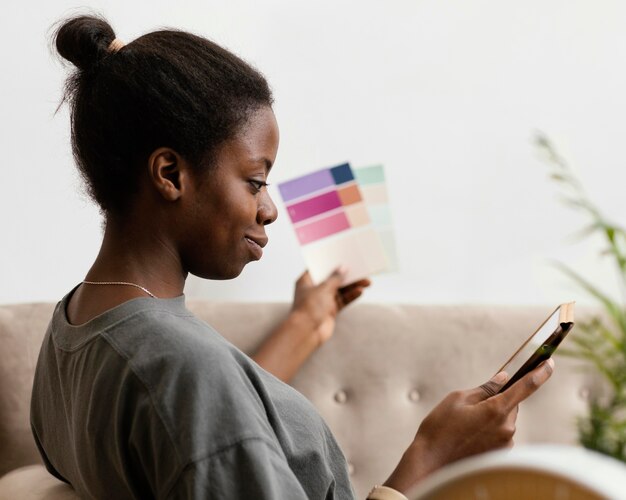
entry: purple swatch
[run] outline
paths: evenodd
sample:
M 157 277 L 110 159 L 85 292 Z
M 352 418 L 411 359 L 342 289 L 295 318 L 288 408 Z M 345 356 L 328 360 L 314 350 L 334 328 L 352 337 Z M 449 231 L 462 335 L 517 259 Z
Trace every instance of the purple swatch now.
M 284 202 L 286 203 L 294 199 L 315 191 L 335 185 L 335 181 L 329 169 L 324 169 L 298 178 L 293 180 L 282 183 L 278 187 Z

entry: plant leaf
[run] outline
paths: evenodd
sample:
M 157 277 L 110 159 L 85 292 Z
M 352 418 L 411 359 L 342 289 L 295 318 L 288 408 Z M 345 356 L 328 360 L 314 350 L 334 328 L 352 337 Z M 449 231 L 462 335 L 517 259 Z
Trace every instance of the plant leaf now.
M 557 262 L 556 265 L 561 271 L 569 276 L 584 289 L 602 303 L 607 311 L 615 322 L 622 330 L 626 332 L 626 321 L 625 314 L 621 307 L 609 298 L 610 297 L 594 286 L 587 280 L 567 266 Z

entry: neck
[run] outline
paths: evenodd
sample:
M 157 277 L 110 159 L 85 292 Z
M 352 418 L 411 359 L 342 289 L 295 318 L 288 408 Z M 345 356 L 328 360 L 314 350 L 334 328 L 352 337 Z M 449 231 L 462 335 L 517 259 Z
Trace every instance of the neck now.
M 132 224 L 130 218 L 123 223 L 110 217 L 106 223 L 103 241 L 98 256 L 87 274 L 85 279 L 89 281 L 123 281 L 137 284 L 149 290 L 155 295 L 162 298 L 178 296 L 182 294 L 187 274 L 183 269 L 180 257 L 171 241 L 155 227 L 149 227 L 145 224 Z

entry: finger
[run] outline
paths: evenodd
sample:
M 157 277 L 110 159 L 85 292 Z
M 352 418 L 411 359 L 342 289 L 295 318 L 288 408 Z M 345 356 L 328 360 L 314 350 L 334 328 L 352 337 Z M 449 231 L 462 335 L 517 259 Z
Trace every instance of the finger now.
M 519 409 L 519 405 L 516 405 L 511 411 L 508 415 L 506 420 L 508 424 L 514 427 L 518 415 Z
M 307 270 L 298 278 L 296 282 L 296 286 L 308 286 L 313 284 L 309 271 Z
M 335 270 L 327 279 L 320 284 L 320 286 L 330 288 L 337 292 L 342 284 L 344 280 L 347 273 L 347 269 L 345 266 L 341 266 Z
M 368 279 L 363 279 L 357 281 L 341 287 L 339 290 L 342 294 L 343 293 L 347 292 L 353 289 L 359 288 L 361 289 L 369 287 L 371 285 L 371 281 Z
M 472 391 L 467 400 L 471 403 L 476 403 L 492 397 L 497 394 L 500 388 L 505 384 L 508 379 L 508 374 L 505 372 L 500 372 L 496 374 L 488 381 Z
M 550 358 L 542 363 L 536 368 L 524 376 L 505 391 L 496 396 L 501 399 L 505 407 L 512 409 L 536 391 L 544 383 L 549 379 L 552 374 L 554 366 L 554 361 Z
M 343 287 L 342 288 L 363 287 L 363 288 L 367 287 L 371 285 L 371 280 L 366 278 L 364 278 L 348 284 Z
M 361 296 L 363 292 L 361 288 L 357 288 L 359 289 L 352 289 L 346 292 L 340 292 L 339 296 L 341 297 L 343 304 L 344 307 L 352 302 Z
M 508 415 L 505 420 L 505 426 L 514 436 L 516 432 L 516 422 L 519 411 L 519 405 L 516 405 L 511 411 Z M 513 439 L 511 438 L 510 442 L 510 446 L 513 447 Z
M 338 294 L 335 294 L 335 298 L 336 312 L 337 312 L 344 308 L 346 304 L 346 303 L 343 297 L 340 293 L 336 293 Z

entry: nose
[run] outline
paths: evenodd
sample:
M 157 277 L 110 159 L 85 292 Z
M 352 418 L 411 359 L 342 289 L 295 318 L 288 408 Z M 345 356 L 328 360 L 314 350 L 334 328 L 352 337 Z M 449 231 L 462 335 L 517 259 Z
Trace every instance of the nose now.
M 260 199 L 260 201 L 257 212 L 257 221 L 259 224 L 266 225 L 273 223 L 277 218 L 278 214 L 277 209 L 274 203 L 269 194 L 265 189 L 263 195 Z

